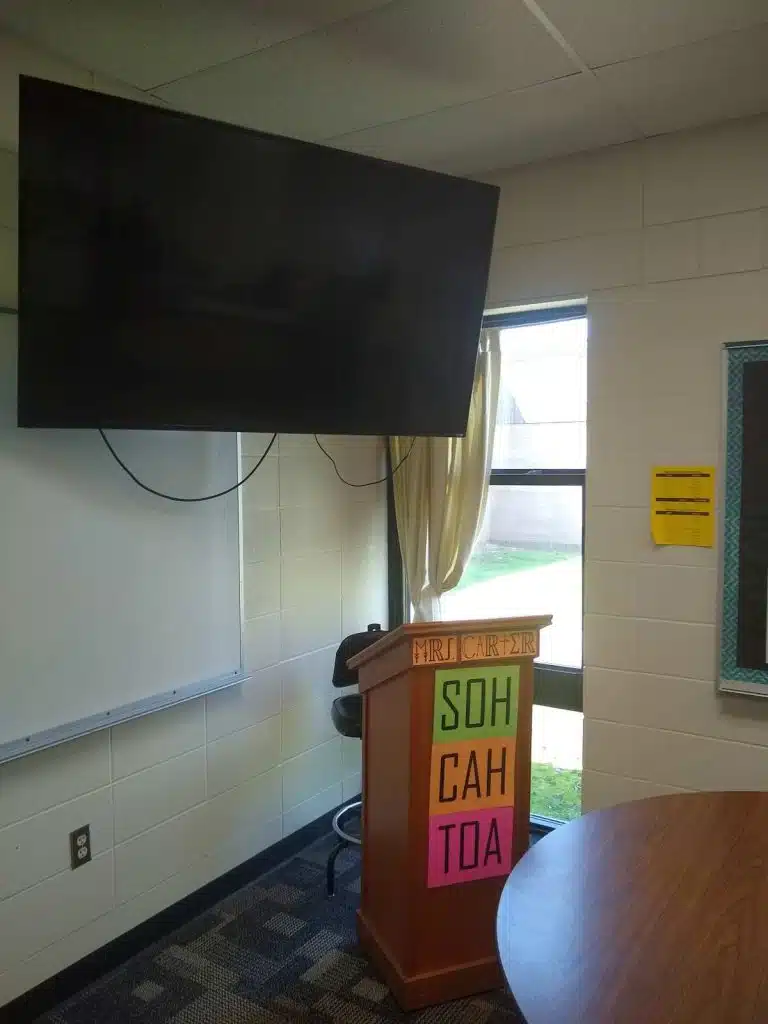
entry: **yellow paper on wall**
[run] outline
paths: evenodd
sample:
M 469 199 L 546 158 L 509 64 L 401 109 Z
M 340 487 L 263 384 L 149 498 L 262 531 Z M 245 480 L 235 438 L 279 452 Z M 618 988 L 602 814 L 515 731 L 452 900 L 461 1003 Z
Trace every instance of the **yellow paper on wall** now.
M 696 466 L 661 466 L 652 468 L 651 497 L 651 532 L 655 544 L 663 545 L 713 547 L 714 540 L 715 468 Z

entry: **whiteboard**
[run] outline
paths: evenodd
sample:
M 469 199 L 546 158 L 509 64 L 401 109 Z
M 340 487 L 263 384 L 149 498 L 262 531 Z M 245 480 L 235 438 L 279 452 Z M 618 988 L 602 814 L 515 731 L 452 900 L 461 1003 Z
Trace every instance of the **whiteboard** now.
M 172 503 L 141 491 L 114 462 L 96 430 L 33 430 L 16 428 L 17 317 L 3 313 L 0 317 L 0 762 L 233 683 L 242 678 L 239 492 L 200 505 Z M 155 488 L 185 497 L 220 491 L 239 479 L 238 435 L 196 432 L 114 431 L 109 435 L 117 451 L 139 478 Z

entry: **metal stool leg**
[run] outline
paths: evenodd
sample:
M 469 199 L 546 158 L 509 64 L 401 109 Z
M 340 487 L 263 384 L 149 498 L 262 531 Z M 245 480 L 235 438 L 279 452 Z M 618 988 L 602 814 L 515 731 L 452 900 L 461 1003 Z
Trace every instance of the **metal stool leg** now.
M 353 835 L 344 829 L 342 821 L 346 815 L 362 807 L 362 801 L 358 800 L 343 807 L 335 814 L 332 823 L 332 829 L 339 838 L 339 842 L 330 853 L 327 863 L 326 881 L 328 898 L 332 897 L 335 892 L 335 869 L 336 861 L 340 853 L 351 845 L 361 846 L 361 838 Z
M 327 874 L 326 878 L 327 890 L 327 897 L 333 897 L 335 890 L 335 866 L 338 855 L 349 846 L 347 840 L 341 840 L 334 848 L 329 856 L 327 864 Z

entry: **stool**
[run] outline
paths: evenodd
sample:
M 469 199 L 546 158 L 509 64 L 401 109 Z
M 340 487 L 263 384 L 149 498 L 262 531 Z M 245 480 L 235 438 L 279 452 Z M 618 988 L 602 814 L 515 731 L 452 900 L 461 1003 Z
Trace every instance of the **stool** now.
M 357 684 L 357 673 L 347 667 L 347 661 L 382 637 L 385 632 L 378 623 L 369 625 L 366 631 L 350 635 L 344 639 L 337 650 L 332 681 L 333 687 L 345 687 Z M 332 829 L 340 840 L 328 856 L 326 877 L 328 897 L 333 896 L 335 889 L 335 864 L 340 853 L 351 845 L 361 846 L 361 838 L 349 832 L 344 824 L 351 813 L 358 812 L 362 814 L 362 800 L 358 799 L 340 808 L 332 819 Z M 362 697 L 358 694 L 346 694 L 334 699 L 331 709 L 332 720 L 338 732 L 344 737 L 362 739 Z

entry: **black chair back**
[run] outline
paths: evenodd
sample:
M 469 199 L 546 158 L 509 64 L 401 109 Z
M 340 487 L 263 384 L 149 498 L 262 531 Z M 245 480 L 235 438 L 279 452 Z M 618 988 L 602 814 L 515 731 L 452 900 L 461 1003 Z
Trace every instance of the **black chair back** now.
M 368 624 L 367 630 L 349 635 L 341 642 L 336 653 L 332 681 L 333 687 L 346 687 L 358 684 L 358 672 L 347 667 L 347 661 L 354 656 L 373 644 L 387 632 L 378 623 Z

